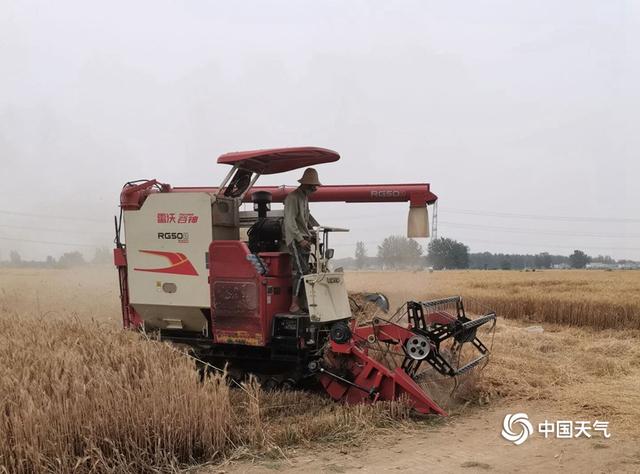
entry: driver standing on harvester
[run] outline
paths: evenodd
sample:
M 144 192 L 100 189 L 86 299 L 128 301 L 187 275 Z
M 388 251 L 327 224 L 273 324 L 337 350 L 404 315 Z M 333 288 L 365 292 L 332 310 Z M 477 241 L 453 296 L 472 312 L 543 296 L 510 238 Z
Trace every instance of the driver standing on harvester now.
M 314 240 L 311 230 L 311 221 L 308 200 L 309 195 L 317 190 L 320 184 L 317 171 L 313 168 L 309 168 L 304 171 L 302 178 L 298 180 L 301 185 L 284 199 L 284 230 L 285 242 L 292 256 L 293 270 L 293 290 L 291 306 L 289 310 L 292 314 L 301 312 L 301 296 L 304 290 L 304 284 L 302 277 L 309 272 L 309 257 L 311 245 Z

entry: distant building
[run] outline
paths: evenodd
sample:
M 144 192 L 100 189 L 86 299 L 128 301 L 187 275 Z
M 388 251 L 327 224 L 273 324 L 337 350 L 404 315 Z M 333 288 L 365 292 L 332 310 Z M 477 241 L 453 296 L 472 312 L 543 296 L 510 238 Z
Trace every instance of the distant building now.
M 629 270 L 640 269 L 640 262 L 628 262 L 620 264 L 617 264 L 616 268 L 620 269 Z
M 631 270 L 640 269 L 640 262 L 609 263 L 593 262 L 586 265 L 586 269 L 597 270 Z
M 557 264 L 553 264 L 552 267 L 554 269 L 569 269 L 571 268 L 569 264 L 565 263 L 561 263 Z
M 587 269 L 602 270 L 609 270 L 618 269 L 619 267 L 618 265 L 613 263 L 611 264 L 607 263 L 593 262 L 592 263 L 588 263 L 585 268 Z

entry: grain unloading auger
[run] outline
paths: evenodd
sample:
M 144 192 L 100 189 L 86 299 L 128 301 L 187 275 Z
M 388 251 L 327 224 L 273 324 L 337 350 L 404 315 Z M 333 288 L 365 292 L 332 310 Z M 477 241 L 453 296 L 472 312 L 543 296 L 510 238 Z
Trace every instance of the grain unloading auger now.
M 339 154 L 325 149 L 306 147 L 223 154 L 217 161 L 233 167 L 218 188 L 175 188 L 152 179 L 125 184 L 120 197 L 121 215 L 116 224 L 115 264 L 118 268 L 124 326 L 156 335 L 160 339 L 187 346 L 199 359 L 217 367 L 226 366 L 232 377 L 241 378 L 249 373 L 257 376 L 265 387 L 290 387 L 320 384 L 333 399 L 349 403 L 404 399 L 420 413 L 445 413 L 416 382 L 424 362 L 441 374 L 455 377 L 477 366 L 489 353 L 475 333 L 480 326 L 496 319 L 493 312 L 472 320 L 466 316 L 460 297 L 430 302 L 409 302 L 392 317 L 377 316 L 362 326 L 353 318 L 342 272 L 331 269 L 330 234 L 346 230 L 317 225 L 309 275 L 303 277 L 308 309 L 305 314 L 288 314 L 292 294 L 290 256 L 282 239 L 282 210 L 271 210 L 271 202 L 282 202 L 293 187 L 254 187 L 257 177 L 339 160 Z M 367 202 L 410 202 L 408 237 L 428 237 L 427 205 L 436 201 L 427 184 L 321 186 L 309 201 Z M 461 346 L 467 343 L 476 350 L 478 356 L 460 365 Z M 253 202 L 253 211 L 241 211 L 243 202 Z M 124 224 L 125 242 L 121 241 Z

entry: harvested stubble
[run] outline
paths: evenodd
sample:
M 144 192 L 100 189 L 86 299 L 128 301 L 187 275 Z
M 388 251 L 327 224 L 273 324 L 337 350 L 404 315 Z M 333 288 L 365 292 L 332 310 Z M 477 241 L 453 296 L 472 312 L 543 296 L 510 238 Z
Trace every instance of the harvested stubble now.
M 594 419 L 607 419 L 621 431 L 627 430 L 639 434 L 637 427 L 640 420 L 640 331 L 634 330 L 620 331 L 585 328 L 568 328 L 546 324 L 543 334 L 529 333 L 526 327 L 499 321 L 491 363 L 486 368 L 469 395 L 471 400 L 483 403 L 498 399 L 525 400 L 548 400 L 566 415 L 573 414 Z
M 564 413 L 610 420 L 619 429 L 636 433 L 640 420 L 640 331 L 634 328 L 621 331 L 609 329 L 595 329 L 603 324 L 593 300 L 607 295 L 603 289 L 601 293 L 592 290 L 588 308 L 593 313 L 594 319 L 579 322 L 581 327 L 570 328 L 545 322 L 543 333 L 528 332 L 527 323 L 506 321 L 499 316 L 490 361 L 483 370 L 477 370 L 458 378 L 458 382 L 427 369 L 420 384 L 444 408 L 451 414 L 463 413 L 467 408 L 502 400 L 549 400 Z M 425 274 L 405 272 L 402 279 L 402 287 L 387 284 L 385 294 L 392 300 L 392 308 L 406 300 L 474 293 L 468 272 L 444 272 L 438 280 L 430 280 L 429 293 L 419 290 L 425 281 Z M 347 274 L 350 288 L 373 291 L 383 288 L 378 279 L 388 280 L 387 274 L 363 272 Z M 488 289 L 484 295 L 473 294 L 477 299 L 486 298 L 492 283 L 491 278 L 506 278 L 507 282 L 496 284 L 499 293 L 501 286 L 510 282 L 526 287 L 528 274 L 516 272 L 500 275 L 493 272 L 472 272 L 477 280 L 488 274 L 482 283 Z M 355 313 L 363 322 L 378 311 L 376 307 L 363 301 L 361 294 L 355 293 L 352 298 L 365 310 Z M 617 284 L 618 289 L 633 287 L 640 273 L 617 273 L 623 280 Z M 569 288 L 582 286 L 571 284 L 576 276 L 584 278 L 597 274 L 588 272 L 566 273 L 564 285 Z M 486 326 L 480 330 L 482 340 L 487 344 L 492 343 L 492 337 Z M 469 304 L 471 311 L 485 309 L 483 304 Z M 603 302 L 605 309 L 610 312 L 611 306 Z M 456 287 L 461 291 L 446 290 Z M 528 312 L 525 320 L 531 320 Z

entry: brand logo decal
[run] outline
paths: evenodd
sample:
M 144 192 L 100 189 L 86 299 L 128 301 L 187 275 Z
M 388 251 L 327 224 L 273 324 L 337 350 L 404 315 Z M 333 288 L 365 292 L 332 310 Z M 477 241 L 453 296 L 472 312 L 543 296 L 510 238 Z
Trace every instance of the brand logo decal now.
M 166 224 L 170 223 L 177 224 L 196 224 L 200 217 L 192 213 L 170 213 L 158 212 L 157 215 L 157 219 L 156 223 L 161 224 Z
M 166 267 L 156 268 L 134 268 L 135 271 L 176 274 L 183 275 L 189 275 L 198 276 L 198 273 L 189 260 L 183 253 L 170 252 L 147 250 L 139 250 L 139 252 L 163 257 L 169 260 L 170 265 Z

